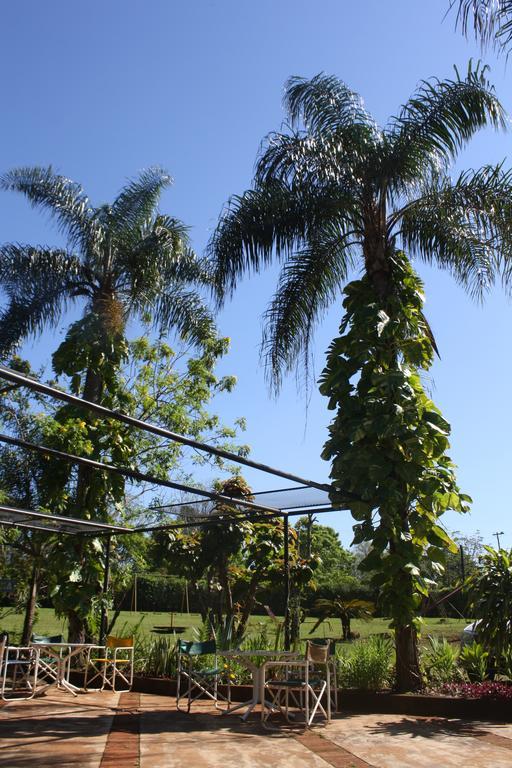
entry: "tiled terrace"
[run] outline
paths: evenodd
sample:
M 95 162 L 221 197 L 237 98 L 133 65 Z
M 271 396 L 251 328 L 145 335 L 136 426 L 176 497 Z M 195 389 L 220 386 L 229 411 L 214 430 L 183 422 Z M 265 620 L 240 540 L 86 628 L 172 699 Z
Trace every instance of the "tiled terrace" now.
M 9 702 L 0 709 L 0 765 L 6 768 L 58 768 L 82 766 L 89 768 L 184 768 L 258 768 L 265 765 L 274 768 L 362 768 L 369 766 L 392 768 L 435 768 L 469 766 L 473 768 L 510 768 L 512 764 L 512 724 L 504 724 L 386 715 L 368 715 L 340 714 L 327 726 L 320 725 L 305 733 L 294 729 L 272 734 L 262 730 L 257 716 L 245 724 L 236 715 L 222 716 L 207 703 L 200 702 L 190 715 L 177 713 L 173 698 L 134 693 L 125 694 L 99 693 L 80 694 L 76 699 L 68 694 L 53 690 L 32 701 Z

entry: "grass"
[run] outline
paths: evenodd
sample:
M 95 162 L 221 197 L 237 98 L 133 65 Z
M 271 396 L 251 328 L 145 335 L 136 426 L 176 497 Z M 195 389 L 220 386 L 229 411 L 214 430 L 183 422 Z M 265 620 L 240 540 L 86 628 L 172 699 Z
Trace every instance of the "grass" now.
M 185 631 L 180 635 L 186 639 L 192 639 L 192 628 L 200 626 L 201 620 L 199 614 L 174 613 L 172 621 L 169 612 L 150 612 L 146 613 L 123 611 L 117 621 L 113 631 L 123 635 L 129 634 L 131 628 L 140 623 L 138 631 L 142 634 L 158 637 L 156 634 L 150 635 L 154 626 L 170 626 L 172 622 L 175 627 L 184 627 Z M 428 635 L 444 637 L 453 642 L 458 641 L 462 630 L 471 620 L 467 619 L 458 619 L 431 618 L 423 620 L 422 639 L 426 641 Z M 67 634 L 66 622 L 56 617 L 53 609 L 41 608 L 38 612 L 34 628 L 35 633 L 46 635 Z M 301 626 L 301 637 L 333 637 L 337 638 L 341 636 L 341 625 L 338 619 L 325 622 L 312 635 L 308 635 L 316 620 L 310 616 Z M 362 639 L 373 634 L 389 632 L 389 620 L 384 618 L 375 618 L 367 622 L 358 620 L 352 620 L 352 631 L 358 633 Z M 7 630 L 14 641 L 19 637 L 22 629 L 23 615 L 8 613 L 8 609 L 0 609 L 0 630 Z M 250 621 L 250 628 L 256 633 L 262 625 L 272 623 L 267 616 L 253 616 Z

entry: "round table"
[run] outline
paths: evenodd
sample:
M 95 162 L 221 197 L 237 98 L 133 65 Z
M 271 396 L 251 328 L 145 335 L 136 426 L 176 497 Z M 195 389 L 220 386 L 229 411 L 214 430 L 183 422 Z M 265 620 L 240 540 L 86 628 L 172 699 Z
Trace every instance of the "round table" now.
M 237 660 L 251 672 L 252 678 L 252 697 L 247 701 L 241 703 L 222 711 L 223 715 L 232 713 L 246 707 L 245 713 L 241 716 L 241 720 L 246 720 L 257 704 L 262 703 L 263 699 L 263 681 L 264 677 L 263 673 L 265 662 L 274 659 L 290 659 L 299 658 L 301 654 L 291 651 L 249 650 L 219 650 L 219 655 L 227 659 L 231 658 Z M 255 663 L 254 658 L 263 659 L 261 664 Z M 270 707 L 270 702 L 266 702 Z

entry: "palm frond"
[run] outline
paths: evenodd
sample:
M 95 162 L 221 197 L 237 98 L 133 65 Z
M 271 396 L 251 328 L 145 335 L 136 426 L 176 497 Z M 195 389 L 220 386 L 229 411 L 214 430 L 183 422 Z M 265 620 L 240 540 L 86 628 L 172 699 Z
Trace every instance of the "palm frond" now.
M 154 304 L 153 319 L 161 330 L 174 330 L 182 339 L 200 347 L 217 336 L 217 332 L 214 318 L 203 300 L 198 293 L 178 284 L 169 284 L 165 292 L 159 294 Z
M 307 244 L 310 233 L 337 217 L 338 201 L 332 194 L 311 194 L 310 190 L 290 186 L 283 182 L 275 181 L 245 192 L 242 196 L 234 196 L 230 201 L 210 241 L 207 251 L 215 273 L 216 294 L 221 303 L 226 293 L 232 293 L 239 278 L 248 271 L 258 272 L 270 263 L 274 255 L 281 259 Z
M 0 246 L 0 285 L 4 290 L 9 298 L 22 301 L 24 296 L 35 295 L 40 291 L 45 292 L 48 286 L 52 285 L 57 291 L 67 292 L 71 295 L 87 295 L 88 284 L 92 285 L 92 277 L 88 268 L 75 256 L 63 250 L 13 243 Z
M 289 372 L 300 357 L 304 364 L 304 377 L 307 382 L 309 375 L 309 359 L 312 336 L 315 326 L 341 291 L 348 274 L 354 263 L 352 249 L 352 234 L 344 231 L 342 226 L 333 224 L 310 238 L 308 245 L 288 258 L 283 266 L 275 295 L 264 316 L 262 352 L 270 382 L 278 392 L 282 381 L 283 373 Z
M 372 132 L 379 135 L 379 129 L 372 116 L 365 109 L 363 100 L 360 95 L 353 91 L 342 81 L 336 77 L 320 73 L 310 79 L 296 76 L 289 78 L 285 86 L 284 105 L 293 126 L 303 123 L 308 132 L 320 137 L 326 134 L 337 132 L 340 128 L 344 128 L 357 124 L 364 125 Z
M 0 359 L 7 359 L 14 352 L 21 341 L 31 335 L 40 333 L 46 326 L 55 327 L 59 321 L 67 305 L 61 292 L 52 287 L 48 287 L 44 293 L 40 292 L 29 297 L 25 297 L 23 301 L 12 300 L 0 315 Z
M 461 27 L 464 35 L 469 36 L 472 30 L 475 38 L 481 41 L 483 48 L 491 44 L 501 50 L 509 51 L 512 41 L 512 0 L 451 0 L 449 8 L 457 7 L 456 24 Z
M 94 211 L 80 185 L 62 176 L 55 174 L 51 168 L 29 167 L 19 167 L 0 176 L 0 188 L 19 192 L 25 195 L 34 207 L 40 207 L 48 211 L 51 217 L 55 219 L 61 232 L 67 236 L 71 247 L 80 247 L 85 250 L 92 250 L 103 240 L 103 231 L 94 218 Z
M 16 244 L 8 244 L 0 247 L 0 284 L 10 303 L 0 316 L 0 354 L 4 356 L 10 354 L 23 339 L 30 335 L 41 332 L 44 327 L 55 327 L 70 301 L 81 295 L 87 295 L 88 270 L 78 259 L 65 251 L 48 249 Z
M 379 144 L 364 125 L 353 124 L 338 130 L 334 133 L 321 136 L 309 135 L 298 133 L 285 134 L 277 133 L 270 134 L 263 145 L 256 164 L 255 179 L 256 187 L 276 181 L 302 187 L 331 189 L 331 193 L 336 195 L 336 188 L 341 185 L 346 189 L 350 186 L 356 195 L 361 178 L 366 171 L 368 154 L 373 146 L 376 150 Z
M 386 132 L 386 136 L 389 146 L 381 173 L 386 178 L 392 180 L 398 188 L 416 182 L 430 173 L 437 173 L 448 166 L 460 150 L 479 129 L 488 126 L 505 129 L 506 125 L 504 110 L 486 76 L 486 67 L 478 64 L 474 67 L 470 61 L 465 78 L 461 78 L 456 69 L 455 79 L 423 81 L 417 91 L 403 107 L 399 115 L 392 120 Z
M 512 172 L 505 170 L 499 165 L 462 173 L 454 183 L 446 177 L 417 200 L 407 206 L 402 213 L 400 233 L 406 249 L 426 261 L 448 269 L 472 295 L 481 296 L 494 281 L 499 271 L 504 275 L 504 279 L 508 284 L 512 275 Z
M 169 173 L 160 167 L 151 167 L 142 171 L 137 178 L 130 181 L 122 190 L 114 202 L 110 209 L 112 225 L 115 230 L 132 230 L 143 226 L 148 220 L 152 218 L 159 201 L 162 191 L 171 185 L 173 180 Z

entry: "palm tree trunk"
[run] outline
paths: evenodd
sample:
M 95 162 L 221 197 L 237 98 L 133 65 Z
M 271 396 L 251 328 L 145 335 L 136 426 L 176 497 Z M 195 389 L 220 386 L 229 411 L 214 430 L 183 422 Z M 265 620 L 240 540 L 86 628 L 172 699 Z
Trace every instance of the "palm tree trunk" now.
M 387 242 L 385 234 L 386 213 L 383 203 L 378 211 L 374 211 L 375 217 L 368 224 L 364 245 L 365 267 L 376 294 L 382 303 L 385 310 L 390 314 L 386 300 L 390 293 L 392 265 L 390 260 L 393 250 L 392 244 Z M 408 624 L 396 627 L 395 634 L 396 666 L 396 684 L 399 691 L 415 690 L 421 686 L 421 675 L 419 661 L 417 634 L 414 626 Z M 402 524 L 400 534 L 409 530 L 408 516 L 409 510 L 404 508 L 401 512 Z M 405 571 L 398 574 L 405 590 L 411 581 L 410 574 Z M 397 542 L 390 538 L 389 546 L 391 553 Z M 413 591 L 411 585 L 409 591 Z
M 415 690 L 421 688 L 421 676 L 419 662 L 417 632 L 413 625 L 396 627 L 395 634 L 396 668 L 396 687 L 399 692 L 403 692 Z
M 90 467 L 78 466 L 75 498 L 75 513 L 78 518 L 85 518 L 90 514 L 94 518 L 94 510 L 89 509 L 89 496 L 93 472 Z M 67 613 L 68 621 L 68 636 L 69 642 L 78 643 L 85 642 L 88 634 L 86 621 L 73 609 L 69 609 Z M 103 383 L 97 372 L 89 368 L 86 372 L 83 394 L 83 399 L 96 403 L 100 402 L 103 389 Z M 83 537 L 77 537 L 75 548 L 77 561 L 81 561 L 84 556 L 85 541 Z

